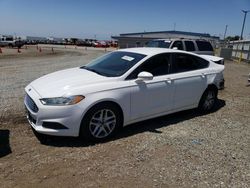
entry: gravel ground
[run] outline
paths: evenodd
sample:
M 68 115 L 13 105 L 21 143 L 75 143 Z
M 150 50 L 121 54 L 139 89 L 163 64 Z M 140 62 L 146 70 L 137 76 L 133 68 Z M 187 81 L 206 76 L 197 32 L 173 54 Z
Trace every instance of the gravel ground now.
M 50 45 L 39 45 L 38 49 L 42 48 L 42 52 L 39 52 L 35 46 L 29 46 L 27 50 L 25 48 L 21 49 L 21 53 L 17 53 L 17 49 L 10 49 L 6 48 L 2 50 L 4 52 L 0 56 L 0 66 L 1 72 L 0 77 L 1 83 L 0 94 L 0 107 L 1 111 L 0 116 L 0 123 L 7 118 L 13 121 L 19 120 L 23 113 L 23 106 L 21 102 L 23 98 L 24 94 L 24 87 L 33 80 L 42 76 L 43 75 L 59 70 L 74 67 L 81 66 L 87 63 L 93 59 L 105 53 L 105 49 L 99 49 L 89 48 L 86 50 L 82 47 L 77 47 L 77 50 L 74 46 L 69 46 L 65 49 L 60 46 L 55 46 L 53 54 Z M 11 118 L 7 115 L 11 114 Z
M 213 113 L 201 116 L 194 109 L 146 121 L 125 127 L 115 138 L 108 142 L 97 144 L 86 143 L 77 138 L 48 137 L 46 141 L 40 140 L 35 136 L 24 117 L 23 102 L 24 88 L 31 80 L 53 71 L 85 64 L 90 60 L 104 53 L 104 50 L 64 49 L 59 49 L 52 55 L 49 46 L 38 56 L 33 47 L 23 54 L 0 55 L 0 170 L 0 177 L 1 187 L 110 187 L 250 187 L 250 89 L 247 85 L 247 76 L 250 71 L 250 65 L 226 61 L 225 77 L 226 81 L 226 88 L 219 93 L 219 103 Z

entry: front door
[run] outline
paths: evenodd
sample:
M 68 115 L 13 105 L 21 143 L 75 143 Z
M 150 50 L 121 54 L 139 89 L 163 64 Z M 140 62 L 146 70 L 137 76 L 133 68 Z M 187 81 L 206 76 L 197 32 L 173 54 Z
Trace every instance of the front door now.
M 168 75 L 170 68 L 170 54 L 160 54 L 153 57 L 146 61 L 134 71 L 132 73 L 130 77 L 131 86 L 131 120 L 133 120 L 155 115 L 166 112 L 171 110 L 173 106 L 173 101 L 174 87 L 172 81 L 168 79 Z M 143 71 L 150 72 L 154 76 L 152 80 L 140 81 L 136 79 L 138 74 Z

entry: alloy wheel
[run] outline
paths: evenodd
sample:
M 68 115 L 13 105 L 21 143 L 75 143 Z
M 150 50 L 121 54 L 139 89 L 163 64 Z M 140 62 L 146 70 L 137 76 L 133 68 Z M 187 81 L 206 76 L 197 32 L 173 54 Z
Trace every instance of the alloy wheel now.
M 90 132 L 92 135 L 93 136 L 97 138 L 104 138 L 108 136 L 114 131 L 116 124 L 116 118 L 115 114 L 112 110 L 108 109 L 102 109 L 93 114 L 90 120 L 89 127 Z
M 205 99 L 204 104 L 203 106 L 205 110 L 209 110 L 213 108 L 215 101 L 215 95 L 214 91 L 211 90 L 209 91 L 208 92 Z

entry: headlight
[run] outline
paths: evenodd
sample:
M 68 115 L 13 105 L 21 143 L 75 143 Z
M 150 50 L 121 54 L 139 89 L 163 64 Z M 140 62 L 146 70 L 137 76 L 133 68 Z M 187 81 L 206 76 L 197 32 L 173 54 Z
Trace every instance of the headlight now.
M 79 95 L 75 95 L 77 96 L 62 97 L 50 98 L 46 98 L 40 99 L 41 103 L 44 105 L 55 105 L 53 106 L 60 105 L 71 105 L 79 103 L 79 102 L 85 98 L 86 97 Z

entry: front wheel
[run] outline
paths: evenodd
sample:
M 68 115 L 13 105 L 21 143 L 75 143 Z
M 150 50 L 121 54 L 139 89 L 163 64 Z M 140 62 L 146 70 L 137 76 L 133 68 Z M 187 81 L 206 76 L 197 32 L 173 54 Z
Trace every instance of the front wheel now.
M 86 114 L 82 121 L 82 123 L 80 133 L 84 138 L 88 140 L 97 142 L 105 140 L 109 138 L 115 134 L 118 129 L 122 124 L 122 120 L 121 115 L 117 107 L 114 105 L 110 103 L 102 103 L 104 104 L 99 104 L 91 108 Z
M 199 103 L 199 108 L 198 106 L 199 111 L 204 112 L 202 113 L 207 113 L 211 111 L 212 111 L 213 107 L 214 108 L 217 101 L 217 90 L 214 88 L 208 88 L 203 94 Z

